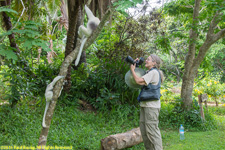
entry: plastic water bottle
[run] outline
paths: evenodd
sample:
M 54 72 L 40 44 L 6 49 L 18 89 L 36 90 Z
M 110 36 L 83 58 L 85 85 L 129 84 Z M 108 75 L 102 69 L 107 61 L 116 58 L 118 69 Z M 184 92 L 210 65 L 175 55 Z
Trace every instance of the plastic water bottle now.
M 184 128 L 182 124 L 179 129 L 180 136 L 180 140 L 184 140 L 185 139 L 184 134 Z

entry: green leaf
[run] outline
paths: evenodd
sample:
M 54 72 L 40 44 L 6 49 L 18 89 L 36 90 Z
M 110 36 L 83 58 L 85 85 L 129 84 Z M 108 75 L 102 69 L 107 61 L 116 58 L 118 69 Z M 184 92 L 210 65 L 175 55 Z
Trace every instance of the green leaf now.
M 32 47 L 32 40 L 27 39 L 24 43 L 24 47 L 28 49 L 31 49 Z
M 142 2 L 142 0 L 131 0 L 133 1 L 127 0 L 122 0 L 124 1 L 120 1 L 113 3 L 113 5 L 118 7 L 116 8 L 118 12 L 119 11 L 125 12 L 125 10 L 131 7 L 133 7 L 137 5 L 137 4 Z
M 18 14 L 19 13 L 14 10 L 9 8 L 4 7 L 0 7 L 0 14 L 2 12 L 6 12 Z
M 39 32 L 28 29 L 19 30 L 17 29 L 12 29 L 14 30 L 10 30 L 6 32 L 1 35 L 0 36 L 5 36 L 9 35 L 13 33 L 21 34 L 25 34 L 26 36 L 31 37 L 39 36 L 40 35 Z
M 26 25 L 25 28 L 28 29 L 34 30 L 38 30 L 38 27 L 34 25 Z
M 48 52 L 52 50 L 48 47 L 48 43 L 45 41 L 37 39 L 38 40 L 32 41 L 34 42 L 36 46 L 42 47 L 43 50 Z
M 0 45 L 0 55 L 7 57 L 5 58 L 9 60 L 11 59 L 15 61 L 18 59 L 17 55 L 15 54 L 13 50 L 15 49 L 15 48 L 4 46 L 6 45 Z

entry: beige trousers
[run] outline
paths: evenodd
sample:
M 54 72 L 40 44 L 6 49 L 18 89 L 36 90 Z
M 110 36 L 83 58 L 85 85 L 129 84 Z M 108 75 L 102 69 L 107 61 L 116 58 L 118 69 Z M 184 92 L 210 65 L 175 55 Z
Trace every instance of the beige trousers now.
M 141 107 L 140 114 L 140 128 L 141 132 L 145 147 L 146 150 L 163 150 L 162 143 L 161 135 L 160 131 L 158 127 L 158 119 L 160 110 L 159 108 L 145 107 Z

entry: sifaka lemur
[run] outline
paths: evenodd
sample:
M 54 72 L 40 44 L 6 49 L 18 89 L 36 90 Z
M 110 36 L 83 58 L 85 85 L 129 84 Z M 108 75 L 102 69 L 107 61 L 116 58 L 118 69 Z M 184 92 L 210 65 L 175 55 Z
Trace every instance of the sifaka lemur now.
M 79 26 L 78 33 L 78 34 L 81 39 L 81 44 L 80 49 L 75 62 L 75 66 L 77 66 L 80 60 L 81 55 L 82 51 L 82 50 L 87 39 L 97 27 L 98 26 L 100 22 L 99 18 L 95 17 L 89 8 L 85 5 L 85 11 L 87 15 L 88 19 L 87 28 L 83 25 Z
M 45 127 L 46 127 L 45 121 L 45 117 L 49 106 L 51 99 L 52 101 L 53 94 L 53 90 L 54 86 L 59 79 L 60 81 L 60 79 L 65 77 L 63 76 L 58 76 L 56 77 L 55 77 L 53 81 L 49 84 L 48 85 L 45 91 L 46 105 L 44 114 L 43 119 L 42 126 Z M 61 92 L 62 91 L 63 87 L 62 88 L 59 94 L 60 97 L 61 93 Z

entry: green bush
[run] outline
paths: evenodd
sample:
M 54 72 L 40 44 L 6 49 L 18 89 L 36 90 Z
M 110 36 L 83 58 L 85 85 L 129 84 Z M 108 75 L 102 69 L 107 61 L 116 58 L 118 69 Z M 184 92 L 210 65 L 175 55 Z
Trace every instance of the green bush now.
M 33 68 L 34 74 L 35 72 L 35 77 L 29 82 L 32 82 L 34 85 L 32 91 L 32 92 L 34 95 L 38 95 L 42 96 L 44 95 L 47 84 L 48 84 L 58 75 L 60 68 L 60 66 L 63 60 L 64 55 L 62 54 L 56 57 L 52 64 L 48 64 L 43 62 L 37 65 Z
M 203 131 L 215 129 L 217 128 L 217 123 L 213 116 L 213 115 L 211 112 L 204 110 L 205 114 L 205 121 L 201 119 L 200 109 L 196 100 L 194 100 L 193 104 L 193 108 L 189 110 L 184 110 L 182 107 L 182 103 L 181 99 L 177 98 L 175 102 L 167 104 L 163 103 L 162 102 L 162 106 L 160 114 L 160 126 L 162 126 L 164 128 L 172 128 L 172 130 L 175 126 L 178 129 L 181 124 L 185 126 L 186 129 L 192 130 L 196 130 Z
M 62 59 L 57 59 L 51 64 L 47 64 L 43 62 L 39 64 L 32 64 L 34 65 L 29 64 L 27 60 L 20 58 L 17 62 L 17 66 L 10 62 L 7 62 L 3 67 L 2 65 L 1 70 L 0 72 L 3 78 L 2 83 L 1 83 L 3 87 L 6 86 L 8 87 L 5 90 L 3 96 L 2 94 L 3 99 L 7 99 L 10 103 L 14 104 L 28 96 L 28 97 L 37 98 L 37 95 L 43 96 L 47 85 L 51 82 L 54 77 L 58 75 L 59 68 L 61 63 Z M 63 56 L 59 55 L 58 58 L 63 57 Z M 28 64 L 25 67 L 24 64 Z
M 108 60 L 103 60 L 95 69 L 91 70 L 83 69 L 81 68 L 73 74 L 72 80 L 73 84 L 72 90 L 75 91 L 72 93 L 76 98 L 86 100 L 93 105 L 96 109 L 104 111 L 105 110 L 111 110 L 120 105 L 126 104 L 137 105 L 137 97 L 140 91 L 132 89 L 127 86 L 124 79 L 126 73 L 129 69 L 129 65 L 125 64 L 126 63 L 121 60 L 116 61 L 118 62 L 111 62 Z M 80 72 L 82 72 L 82 76 L 81 74 Z

